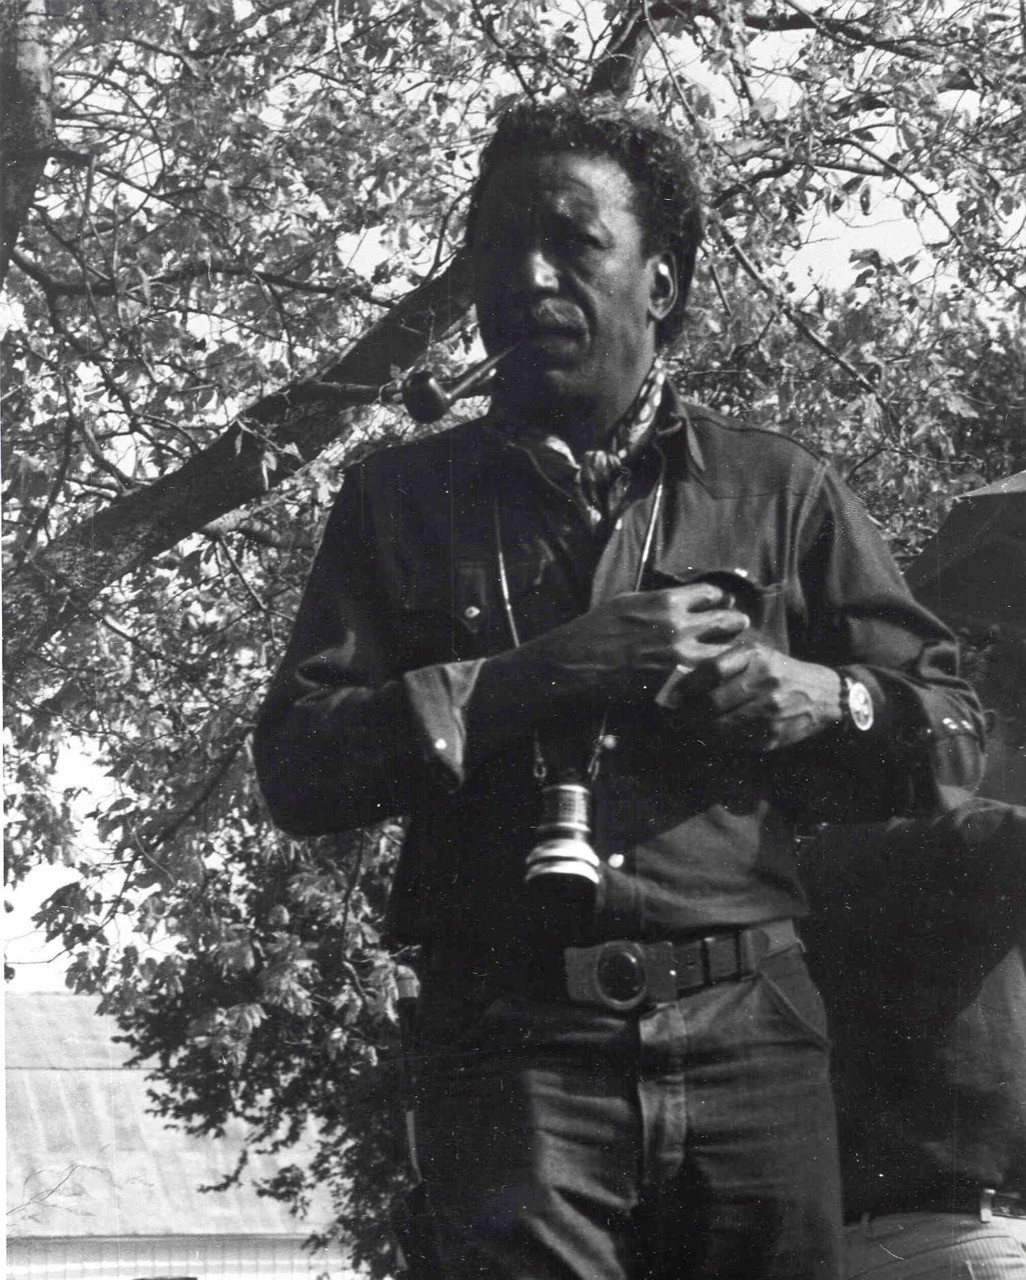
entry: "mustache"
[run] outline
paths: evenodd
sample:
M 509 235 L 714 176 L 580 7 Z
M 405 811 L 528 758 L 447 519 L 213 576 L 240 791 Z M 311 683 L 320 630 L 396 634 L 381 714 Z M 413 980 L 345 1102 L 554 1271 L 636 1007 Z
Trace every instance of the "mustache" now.
M 548 333 L 553 332 L 579 334 L 586 331 L 586 323 L 583 315 L 575 305 L 564 300 L 556 299 L 546 299 L 517 310 L 513 318 L 513 327 L 518 336 L 527 338 L 538 332 Z

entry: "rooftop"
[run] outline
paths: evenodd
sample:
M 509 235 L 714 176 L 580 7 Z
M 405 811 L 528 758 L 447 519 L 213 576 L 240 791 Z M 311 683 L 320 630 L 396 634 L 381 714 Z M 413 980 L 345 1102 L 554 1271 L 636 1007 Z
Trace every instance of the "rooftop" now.
M 71 994 L 6 994 L 7 1233 L 9 1237 L 126 1236 L 306 1236 L 330 1222 L 332 1215 L 326 1196 L 303 1221 L 291 1216 L 279 1202 L 258 1195 L 248 1183 L 224 1192 L 200 1192 L 199 1187 L 217 1182 L 233 1168 L 243 1145 L 243 1124 L 230 1124 L 223 1138 L 189 1136 L 150 1113 L 146 1068 L 127 1068 L 128 1049 L 112 1040 L 118 1031 L 112 1018 L 97 1015 L 93 998 Z M 250 1177 L 270 1176 L 278 1166 L 269 1156 L 252 1155 L 249 1167 Z

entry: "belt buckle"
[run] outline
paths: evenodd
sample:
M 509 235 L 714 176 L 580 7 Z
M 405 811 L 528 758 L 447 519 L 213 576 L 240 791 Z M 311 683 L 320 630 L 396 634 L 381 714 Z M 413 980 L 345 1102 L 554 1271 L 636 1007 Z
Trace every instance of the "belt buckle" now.
M 644 1004 L 655 1004 L 677 998 L 677 981 L 675 955 L 672 943 L 666 942 L 644 945 L 637 942 L 618 940 L 587 948 L 565 948 L 565 966 L 568 996 L 571 1000 L 594 1004 L 618 1013 L 632 1012 Z

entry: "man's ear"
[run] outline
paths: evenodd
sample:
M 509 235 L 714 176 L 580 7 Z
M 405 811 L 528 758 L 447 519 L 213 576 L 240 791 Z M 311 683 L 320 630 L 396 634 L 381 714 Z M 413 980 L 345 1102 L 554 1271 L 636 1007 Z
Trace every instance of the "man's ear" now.
M 663 252 L 650 258 L 650 314 L 654 320 L 662 320 L 671 312 L 678 296 L 678 279 L 675 258 L 668 252 Z

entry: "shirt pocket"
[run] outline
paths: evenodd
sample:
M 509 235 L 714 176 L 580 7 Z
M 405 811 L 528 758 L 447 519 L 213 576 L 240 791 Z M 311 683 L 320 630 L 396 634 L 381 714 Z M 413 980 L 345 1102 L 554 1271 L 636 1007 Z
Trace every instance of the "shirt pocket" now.
M 789 584 L 787 579 L 761 581 L 744 568 L 716 566 L 693 566 L 681 571 L 664 563 L 658 563 L 645 583 L 653 589 L 709 582 L 721 588 L 732 598 L 732 606 L 749 616 L 751 628 L 771 647 L 785 653 L 791 652 L 788 612 Z
M 401 626 L 403 645 L 409 667 L 481 657 L 513 646 L 513 638 L 500 584 L 496 557 L 470 555 L 454 558 L 448 571 L 432 566 L 417 566 L 406 581 L 401 598 Z M 505 567 L 510 609 L 519 632 L 531 597 L 541 584 L 549 557 L 539 547 L 507 558 Z

